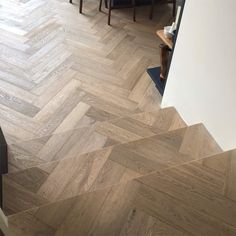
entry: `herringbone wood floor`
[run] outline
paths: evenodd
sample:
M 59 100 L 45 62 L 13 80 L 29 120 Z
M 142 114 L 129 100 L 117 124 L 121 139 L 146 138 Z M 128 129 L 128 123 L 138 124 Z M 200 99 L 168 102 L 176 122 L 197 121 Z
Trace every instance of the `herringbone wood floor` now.
M 154 112 L 147 112 L 135 114 L 128 117 L 120 118 L 102 122 L 98 122 L 95 124 L 80 128 L 35 139 L 17 143 L 8 146 L 8 151 L 9 155 L 8 160 L 9 172 L 12 172 L 25 169 L 49 162 L 66 159 L 97 150 L 102 148 L 116 145 L 148 137 L 149 137 L 187 126 L 186 125 L 178 114 L 174 108 L 167 108 L 165 109 L 161 109 Z
M 17 215 L 9 217 L 9 221 L 14 227 L 14 236 L 24 235 L 29 236 L 43 235 L 48 236 L 85 236 L 89 235 L 100 236 L 201 236 L 236 236 L 236 207 L 235 182 L 233 173 L 235 169 L 235 151 L 225 153 L 195 161 L 173 168 L 138 178 L 123 184 L 80 195 L 79 196 L 20 213 Z
M 235 168 L 235 151 L 212 157 L 207 157 L 222 151 L 201 123 L 188 128 L 174 108 L 159 109 L 160 98 L 145 69 L 159 64 L 158 47 L 159 41 L 155 34 L 156 30 L 171 22 L 171 7 L 167 5 L 157 5 L 153 22 L 148 19 L 149 7 L 137 8 L 137 23 L 132 22 L 132 13 L 130 9 L 112 11 L 112 27 L 107 26 L 107 14 L 98 12 L 98 0 L 85 0 L 83 16 L 78 13 L 78 2 L 72 5 L 64 0 L 2 0 L 0 10 L 0 124 L 6 134 L 9 144 L 9 161 L 10 173 L 4 176 L 4 212 L 8 214 L 10 232 L 15 236 L 45 236 L 126 235 L 131 236 L 142 235 L 210 235 L 236 235 L 235 190 L 234 184 Z
M 1 0 L 0 11 L 0 48 L 1 52 L 0 63 L 0 124 L 7 137 L 9 143 L 45 136 L 79 127 L 87 126 L 96 122 L 117 118 L 142 111 L 159 109 L 159 96 L 145 71 L 147 67 L 159 65 L 158 47 L 159 41 L 155 34 L 155 30 L 171 22 L 171 7 L 167 5 L 157 6 L 153 22 L 148 19 L 149 7 L 137 8 L 137 22 L 133 24 L 130 9 L 122 10 L 114 10 L 112 14 L 112 28 L 106 24 L 107 18 L 106 10 L 102 13 L 98 11 L 98 1 L 92 0 L 85 0 L 83 16 L 78 13 L 78 1 L 71 5 L 65 0 Z
M 10 215 L 36 207 L 55 202 L 59 200 L 64 200 L 75 196 L 94 191 L 129 181 L 142 176 L 161 171 L 212 155 L 220 152 L 221 150 L 206 130 L 203 125 L 199 124 L 193 126 L 181 128 L 181 126 L 176 126 L 177 130 L 174 130 L 156 135 L 150 134 L 145 138 L 140 138 L 134 141 L 126 143 L 114 145 L 81 155 L 80 153 L 81 145 L 74 144 L 73 146 L 65 144 L 65 149 L 61 148 L 57 145 L 59 160 L 55 161 L 50 161 L 49 157 L 53 157 L 53 152 L 49 150 L 50 146 L 46 144 L 41 150 L 36 151 L 36 156 L 48 153 L 46 164 L 39 165 L 23 170 L 11 173 L 3 177 L 4 203 L 4 213 Z M 67 146 L 71 147 L 72 153 L 66 153 Z M 63 161 L 59 158 L 62 152 L 64 155 Z M 31 143 L 32 146 L 41 146 Z M 51 149 L 56 149 L 52 144 Z M 22 149 L 28 149 L 24 145 Z
M 188 128 L 174 108 L 159 110 L 159 97 L 152 83 L 145 72 L 146 67 L 159 64 L 158 57 L 158 40 L 155 36 L 155 30 L 171 21 L 171 9 L 166 5 L 157 7 L 154 21 L 148 21 L 148 8 L 138 9 L 137 22 L 133 24 L 130 10 L 114 11 L 112 18 L 112 27 L 106 26 L 107 14 L 98 12 L 98 3 L 94 0 L 85 0 L 84 15 L 78 14 L 78 2 L 72 5 L 62 0 L 1 0 L 0 13 L 0 123 L 7 136 L 10 152 L 9 161 L 11 173 L 4 176 L 4 208 L 9 217 L 9 226 L 12 236 L 79 236 L 92 235 L 101 236 L 188 235 L 205 236 L 236 235 L 236 224 L 235 151 L 212 156 L 222 151 L 201 123 Z

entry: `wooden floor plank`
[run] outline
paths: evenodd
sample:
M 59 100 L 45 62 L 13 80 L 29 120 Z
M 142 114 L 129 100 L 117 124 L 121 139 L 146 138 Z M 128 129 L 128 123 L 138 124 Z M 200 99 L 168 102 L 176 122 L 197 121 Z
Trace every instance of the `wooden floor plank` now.
M 234 191 L 235 187 L 231 185 L 229 175 L 236 170 L 234 165 L 235 159 L 235 150 L 213 156 L 194 161 L 189 163 L 138 178 L 129 182 L 88 193 L 72 198 L 37 208 L 18 214 L 14 215 L 9 218 L 14 233 L 20 233 L 25 232 L 24 228 L 32 224 L 33 226 L 26 232 L 28 236 L 37 234 L 41 229 L 45 231 L 45 235 L 62 235 L 66 234 L 73 235 L 117 235 L 121 236 L 126 235 L 207 235 L 211 236 L 216 235 L 226 235 L 232 236 L 236 235 L 236 201 L 235 197 L 228 195 L 228 190 Z M 35 224 L 38 220 L 41 224 Z M 228 188 L 224 186 L 232 186 Z
M 31 0 L 18 2 L 3 0 L 1 4 L 0 13 L 4 16 L 4 20 L 1 24 L 0 36 L 1 40 L 0 74 L 1 105 L 6 107 L 12 116 L 19 114 L 29 117 L 28 123 L 38 123 L 39 129 L 32 129 L 32 135 L 36 138 L 42 135 L 50 135 L 58 129 L 66 132 L 68 119 L 75 119 L 67 117 L 78 115 L 81 119 L 80 101 L 93 110 L 99 110 L 105 113 L 111 113 L 111 116 L 122 116 L 137 113 L 149 107 L 150 99 L 155 101 L 156 109 L 159 109 L 160 98 L 157 92 L 145 95 L 151 82 L 147 83 L 146 68 L 152 64 L 158 65 L 159 61 L 158 54 L 158 48 L 152 44 L 158 41 L 154 33 L 162 25 L 168 24 L 171 20 L 171 8 L 166 5 L 160 5 L 153 21 L 148 20 L 148 7 L 139 8 L 139 14 L 137 23 L 131 22 L 129 10 L 113 11 L 113 27 L 107 26 L 107 14 L 97 12 L 97 3 L 91 0 L 85 2 L 84 7 L 86 15 L 78 14 L 78 2 L 72 5 L 63 0 L 49 1 L 44 0 L 38 1 Z M 19 128 L 20 124 L 13 124 L 10 129 L 3 123 L 2 128 L 10 142 L 19 141 L 29 138 L 22 133 L 17 135 L 15 131 Z M 77 85 L 81 92 L 86 94 L 82 101 L 64 90 L 73 84 L 76 80 L 81 81 Z M 141 46 L 148 50 L 140 51 Z M 5 118 L 0 111 L 0 118 Z M 67 102 L 63 104 L 63 100 L 67 98 Z M 63 109 L 60 105 L 68 107 Z M 85 119 L 88 114 L 84 113 Z
M 201 134 L 196 134 L 202 125 L 196 125 L 185 128 L 174 130 L 164 134 L 155 135 L 155 133 L 143 132 L 144 138 L 138 135 L 133 132 L 128 143 L 127 137 L 121 136 L 126 143 L 122 144 L 122 139 L 106 135 L 96 134 L 96 139 L 91 139 L 91 135 L 86 128 L 83 131 L 83 141 L 81 142 L 78 135 L 73 131 L 60 137 L 58 136 L 49 138 L 44 146 L 41 141 L 36 145 L 32 142 L 29 146 L 35 145 L 35 149 L 31 148 L 37 158 L 48 163 L 41 165 L 37 162 L 37 166 L 13 173 L 4 176 L 4 188 L 5 196 L 4 200 L 5 212 L 9 214 L 13 214 L 38 206 L 43 205 L 45 200 L 51 203 L 85 193 L 105 188 L 113 185 L 117 185 L 148 174 L 163 170 L 212 155 L 222 151 L 212 138 L 205 139 L 203 144 L 201 142 L 202 136 L 208 136 L 208 132 L 201 127 Z M 194 148 L 189 149 L 192 138 L 185 139 L 190 133 L 194 134 L 195 142 L 199 150 L 205 150 L 205 152 L 196 153 Z M 30 203 L 17 205 L 18 200 L 28 199 L 31 195 L 40 199 L 38 203 L 34 201 L 29 208 Z M 110 140 L 115 139 L 116 142 L 107 141 L 104 137 L 109 137 Z M 18 190 L 23 193 L 19 196 L 15 194 Z M 92 150 L 101 148 L 103 149 L 91 153 Z M 89 145 L 85 137 L 88 133 Z M 74 144 L 70 143 L 74 139 L 78 141 Z M 80 155 L 81 153 L 90 151 L 90 153 Z M 59 159 L 59 161 L 50 162 L 50 161 Z M 120 119 L 117 125 L 121 123 L 122 119 Z M 66 143 L 63 142 L 65 137 Z M 90 145 L 93 141 L 93 146 Z

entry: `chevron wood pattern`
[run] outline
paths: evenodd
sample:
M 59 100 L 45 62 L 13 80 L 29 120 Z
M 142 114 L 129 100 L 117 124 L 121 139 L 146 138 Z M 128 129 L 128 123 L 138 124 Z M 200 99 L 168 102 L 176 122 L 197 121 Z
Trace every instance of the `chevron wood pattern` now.
M 142 236 L 149 235 L 195 235 L 220 236 L 218 235 L 236 236 L 236 207 L 235 182 L 233 179 L 235 176 L 235 151 L 230 151 L 226 153 L 198 160 L 179 166 L 141 177 L 126 183 L 92 192 L 83 194 L 79 196 L 37 208 L 9 217 L 14 235 L 24 235 L 28 236 L 35 235 L 59 236 L 68 235 L 74 236 L 79 235 L 123 235 L 138 235 Z
M 167 108 L 151 112 L 139 113 L 128 117 L 120 118 L 102 122 L 97 122 L 96 124 L 60 133 L 56 133 L 52 135 L 13 144 L 9 146 L 9 170 L 10 172 L 31 167 L 51 161 L 65 159 L 106 147 L 136 140 L 146 137 L 154 136 L 154 135 L 185 127 L 186 125 L 178 114 L 174 108 Z M 64 128 L 62 124 L 58 129 L 63 132 Z
M 88 236 L 164 236 L 183 235 L 230 236 L 236 235 L 236 190 L 235 186 L 236 170 L 236 151 L 223 152 L 202 124 L 187 127 L 174 108 L 159 109 L 160 98 L 153 84 L 146 73 L 146 68 L 159 64 L 158 48 L 159 40 L 155 35 L 156 30 L 172 22 L 172 8 L 167 5 L 157 5 L 153 22 L 148 19 L 149 7 L 137 8 L 137 23 L 132 21 L 130 9 L 114 11 L 112 15 L 112 27 L 107 26 L 107 13 L 98 11 L 98 0 L 84 0 L 84 14 L 78 14 L 78 0 L 73 0 L 73 5 L 64 0 L 1 0 L 0 5 L 0 123 L 9 144 L 9 163 L 10 173 L 4 176 L 4 210 L 8 215 L 11 236 Z
M 138 8 L 137 22 L 133 23 L 130 17 L 130 10 L 114 11 L 112 19 L 113 27 L 106 26 L 107 14 L 98 12 L 98 3 L 94 0 L 86 0 L 84 6 L 84 15 L 78 14 L 78 1 L 74 1 L 73 5 L 64 0 L 1 0 L 0 7 L 0 106 L 0 124 L 6 134 L 8 142 L 12 143 L 49 135 L 55 132 L 70 130 L 78 126 L 129 115 L 145 110 L 158 109 L 160 99 L 153 85 L 145 71 L 148 66 L 157 65 L 159 61 L 158 52 L 158 40 L 154 33 L 159 28 L 171 21 L 171 7 L 162 4 L 157 10 L 154 21 L 148 20 L 149 8 Z
M 157 171 L 162 170 L 211 155 L 221 152 L 221 150 L 202 125 L 196 125 L 166 133 L 115 146 L 65 160 L 53 162 L 14 173 L 4 176 L 4 199 L 5 213 L 12 214 L 37 206 L 72 197 L 81 194 L 121 183 Z M 194 145 L 191 145 L 194 139 Z

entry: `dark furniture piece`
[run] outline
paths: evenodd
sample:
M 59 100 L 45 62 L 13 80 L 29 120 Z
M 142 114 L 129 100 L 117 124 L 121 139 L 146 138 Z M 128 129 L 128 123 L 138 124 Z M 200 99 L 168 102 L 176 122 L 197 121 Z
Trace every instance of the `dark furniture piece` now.
M 176 14 L 176 7 L 177 1 L 175 0 L 165 0 L 167 1 L 163 1 L 163 3 L 168 3 L 173 4 L 172 14 L 174 18 Z M 152 19 L 153 17 L 154 8 L 155 4 L 155 0 L 151 0 L 151 6 L 149 18 Z
M 150 77 L 153 81 L 160 94 L 163 95 L 168 77 L 169 70 L 171 63 L 177 39 L 181 21 L 182 16 L 185 4 L 185 0 L 182 0 L 182 1 L 181 5 L 180 3 L 181 9 L 178 22 L 176 31 L 174 36 L 173 41 L 170 40 L 164 37 L 164 33 L 163 30 L 161 30 L 157 31 L 157 36 L 168 46 L 171 51 L 170 53 L 170 57 L 167 68 L 165 68 L 165 79 L 163 79 L 163 76 L 161 76 L 162 71 L 163 73 L 163 68 L 161 68 L 161 66 L 147 69 L 147 73 L 148 73 Z
M 108 19 L 108 25 L 110 25 L 111 14 L 111 10 L 113 9 L 128 8 L 128 7 L 133 8 L 133 21 L 137 20 L 136 19 L 136 6 L 149 5 L 151 5 L 149 18 L 152 19 L 153 17 L 154 8 L 155 4 L 155 0 L 115 0 L 109 0 Z M 176 0 L 164 0 L 163 3 L 169 3 L 173 4 L 173 8 L 172 12 L 174 18 L 175 17 L 176 11 Z M 100 6 L 99 10 L 101 11 L 102 2 L 103 0 L 100 0 Z M 104 0 L 105 1 L 105 5 L 107 8 L 107 0 Z
M 104 0 L 105 4 L 105 7 L 108 8 L 108 25 L 110 25 L 111 17 L 111 10 L 115 9 L 128 8 L 133 8 L 133 21 L 137 20 L 136 19 L 136 10 L 135 8 L 136 4 L 136 0 L 129 0 L 125 1 L 119 0 Z M 83 4 L 83 0 L 80 0 L 79 8 L 79 12 L 82 13 Z M 100 0 L 99 7 L 99 11 L 102 11 L 102 6 L 103 0 Z M 72 4 L 73 3 L 72 0 L 70 0 L 68 1 Z M 119 4 L 115 4 L 115 1 L 119 2 L 117 3 Z M 131 3 L 127 3 L 127 1 L 129 2 Z
M 109 0 L 108 9 L 108 25 L 110 25 L 111 19 L 111 10 L 115 9 L 128 8 L 133 8 L 133 21 L 137 20 L 136 19 L 136 0 L 130 0 L 124 1 L 120 0 L 116 1 L 117 0 Z M 107 0 L 104 0 L 105 2 L 105 7 L 107 4 Z M 100 5 L 102 5 L 102 2 L 103 0 L 100 0 Z
M 151 5 L 149 18 L 151 19 L 153 18 L 153 14 L 155 2 L 155 0 L 104 0 L 105 6 L 107 9 L 108 7 L 108 25 L 112 24 L 111 23 L 111 11 L 114 9 L 129 8 L 133 8 L 133 21 L 137 20 L 136 19 L 136 6 L 145 5 Z M 172 3 L 173 3 L 173 16 L 175 16 L 176 8 L 176 0 L 166 0 L 163 2 Z M 79 12 L 82 13 L 83 4 L 83 0 L 80 0 L 79 8 Z M 100 0 L 99 5 L 99 11 L 102 11 L 102 8 L 103 0 Z M 72 0 L 70 0 L 69 1 L 72 5 Z
M 167 77 L 169 60 L 170 59 L 166 58 L 167 61 L 164 62 L 165 66 L 164 71 L 164 76 L 163 73 L 163 61 L 162 54 L 161 52 L 161 57 L 160 62 L 161 60 L 161 66 L 147 69 L 147 72 L 155 84 L 160 94 L 163 96 L 166 83 L 166 77 Z M 163 45 L 163 47 L 167 50 L 171 51 L 173 47 L 173 42 L 169 39 L 165 38 L 164 34 L 164 30 L 158 30 L 156 33 L 158 37 L 162 40 L 164 44 L 162 44 L 159 46 Z M 164 45 L 166 46 L 165 48 Z

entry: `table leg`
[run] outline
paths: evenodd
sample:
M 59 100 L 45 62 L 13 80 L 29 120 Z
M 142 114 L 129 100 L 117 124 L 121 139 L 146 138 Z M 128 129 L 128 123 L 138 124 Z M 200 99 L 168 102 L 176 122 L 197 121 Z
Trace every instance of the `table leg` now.
M 168 46 L 164 44 L 160 44 L 160 55 L 161 67 L 160 80 L 165 80 L 167 76 L 168 68 L 169 54 L 170 50 Z

